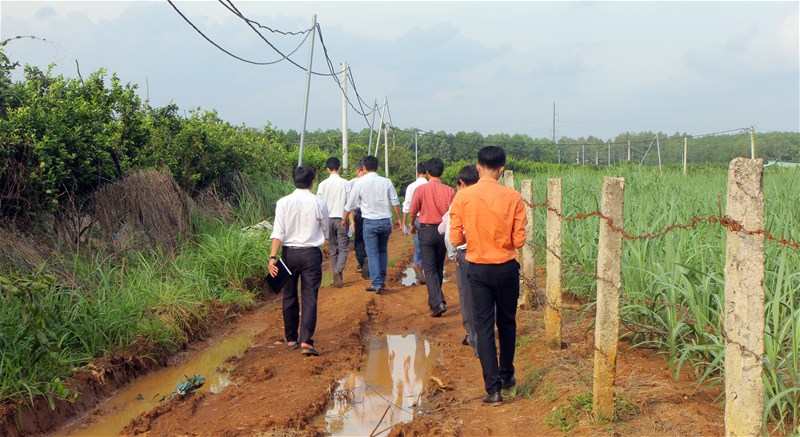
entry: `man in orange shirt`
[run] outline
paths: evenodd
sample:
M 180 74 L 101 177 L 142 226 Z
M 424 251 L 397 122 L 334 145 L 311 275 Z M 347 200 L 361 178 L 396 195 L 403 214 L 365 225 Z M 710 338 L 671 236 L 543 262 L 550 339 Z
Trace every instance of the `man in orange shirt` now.
M 500 405 L 503 401 L 500 389 L 509 389 L 516 384 L 513 361 L 515 352 L 516 330 L 516 311 L 519 294 L 519 264 L 516 260 L 517 250 L 525 244 L 527 218 L 523 200 L 520 194 L 511 188 L 501 186 L 498 181 L 505 165 L 506 155 L 502 147 L 488 146 L 479 150 L 477 167 L 480 177 L 478 183 L 459 191 L 452 202 L 449 233 L 452 244 L 458 246 L 467 243 L 466 259 L 469 263 L 468 280 L 472 289 L 473 309 L 479 354 L 487 395 L 482 399 L 485 404 Z M 494 335 L 494 325 L 497 325 L 500 349 L 498 358 Z
M 429 181 L 415 189 L 409 208 L 411 217 L 415 217 L 419 212 L 419 228 L 412 224 L 411 232 L 419 235 L 420 251 L 428 295 L 428 303 L 432 317 L 440 317 L 446 310 L 446 302 L 442 290 L 444 261 L 446 254 L 446 249 L 443 235 L 438 233 L 438 227 L 445 212 L 447 212 L 455 195 L 455 191 L 450 187 L 442 183 L 440 179 L 444 169 L 444 165 L 441 159 L 435 157 L 428 160 L 425 166 Z

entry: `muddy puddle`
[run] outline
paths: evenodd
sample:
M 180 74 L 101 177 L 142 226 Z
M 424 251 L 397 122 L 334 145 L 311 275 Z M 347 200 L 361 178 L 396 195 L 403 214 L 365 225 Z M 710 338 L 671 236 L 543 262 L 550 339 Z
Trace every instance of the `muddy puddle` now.
M 314 423 L 320 427 L 324 426 L 331 435 L 364 436 L 385 434 L 393 425 L 412 420 L 422 406 L 422 392 L 431 367 L 437 359 L 437 353 L 431 347 L 430 343 L 422 337 L 414 335 L 386 335 L 372 338 L 367 343 L 366 353 L 359 373 L 352 374 L 340 380 L 324 416 L 319 416 Z
M 175 388 L 177 382 L 185 380 L 184 374 L 191 378 L 195 373 L 205 377 L 206 382 L 197 392 L 221 393 L 229 383 L 229 369 L 225 368 L 225 362 L 228 358 L 242 355 L 251 344 L 253 336 L 258 332 L 253 329 L 236 333 L 187 358 L 178 364 L 143 376 L 117 393 L 87 416 L 53 434 L 53 436 L 109 436 L 116 435 L 136 417 L 156 406 L 164 395 L 169 396 Z

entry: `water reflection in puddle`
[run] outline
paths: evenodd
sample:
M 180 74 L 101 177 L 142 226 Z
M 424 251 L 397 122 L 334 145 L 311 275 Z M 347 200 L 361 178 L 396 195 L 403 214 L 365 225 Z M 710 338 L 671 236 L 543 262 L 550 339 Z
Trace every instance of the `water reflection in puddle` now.
M 403 286 L 414 286 L 416 283 L 416 279 L 417 279 L 415 271 L 413 267 L 408 267 L 403 271 L 403 275 L 400 281 Z M 443 279 L 444 284 L 450 281 L 447 279 Z M 447 274 L 446 273 L 446 269 L 443 270 L 443 275 Z M 421 276 L 420 279 L 424 279 Z M 422 272 L 419 273 L 422 274 Z
M 369 435 L 375 431 L 374 435 L 378 435 L 383 430 L 387 430 L 393 425 L 411 420 L 421 401 L 421 394 L 431 366 L 435 361 L 435 355 L 428 341 L 416 335 L 387 335 L 369 339 L 367 354 L 362 364 L 361 371 L 340 380 L 333 399 L 329 404 L 325 416 L 317 421 L 324 419 L 327 431 L 334 435 Z
M 195 373 L 206 377 L 206 383 L 198 392 L 220 393 L 230 382 L 228 371 L 223 366 L 228 358 L 241 355 L 250 345 L 256 330 L 250 330 L 237 333 L 206 349 L 178 364 L 143 376 L 102 404 L 93 416 L 99 414 L 97 421 L 89 423 L 84 419 L 55 433 L 54 436 L 103 436 L 116 435 L 136 417 L 156 406 L 163 395 L 169 395 L 174 389 L 177 382 L 184 380 L 184 375 L 191 377 Z

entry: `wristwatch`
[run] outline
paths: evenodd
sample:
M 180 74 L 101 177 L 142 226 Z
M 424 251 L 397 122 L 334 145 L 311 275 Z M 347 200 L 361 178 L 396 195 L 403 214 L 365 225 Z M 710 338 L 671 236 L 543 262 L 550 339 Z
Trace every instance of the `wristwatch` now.
M 273 255 L 269 257 L 270 261 L 272 259 L 276 259 L 277 261 L 278 257 L 279 256 Z

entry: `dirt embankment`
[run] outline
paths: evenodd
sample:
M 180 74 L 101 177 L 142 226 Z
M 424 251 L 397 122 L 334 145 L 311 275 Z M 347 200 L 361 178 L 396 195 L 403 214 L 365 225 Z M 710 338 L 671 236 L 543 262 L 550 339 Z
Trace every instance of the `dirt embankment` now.
M 591 329 L 591 315 L 575 302 L 566 304 L 563 334 L 565 347 L 555 353 L 544 348 L 543 311 L 537 310 L 518 311 L 517 390 L 507 393 L 504 405 L 487 408 L 479 400 L 484 394 L 480 365 L 469 347 L 460 345 L 464 336 L 452 264 L 448 263 L 444 290 L 449 310 L 440 318 L 431 318 L 424 286 L 402 287 L 398 281 L 412 250 L 411 240 L 395 232 L 390 240 L 391 282 L 381 296 L 363 291 L 368 282 L 356 275 L 352 256 L 345 271 L 345 288 L 321 288 L 316 343 L 322 356 L 306 357 L 284 346 L 280 303 L 269 304 L 233 323 L 258 324 L 264 328 L 244 355 L 234 360 L 233 384 L 217 395 L 204 392 L 181 400 L 176 398 L 138 417 L 123 431 L 124 435 L 204 435 L 225 436 L 276 435 L 320 435 L 326 432 L 311 420 L 324 411 L 339 379 L 359 369 L 366 334 L 422 334 L 440 354 L 426 387 L 418 419 L 393 428 L 391 435 L 557 435 L 567 433 L 581 435 L 722 435 L 723 411 L 713 400 L 716 393 L 694 392 L 695 385 L 684 377 L 675 382 L 662 359 L 651 351 L 621 348 L 618 358 L 618 421 L 611 423 L 594 423 L 590 420 L 592 375 L 593 333 Z

